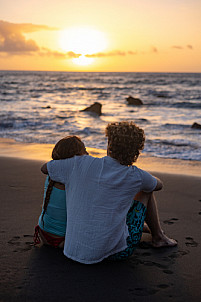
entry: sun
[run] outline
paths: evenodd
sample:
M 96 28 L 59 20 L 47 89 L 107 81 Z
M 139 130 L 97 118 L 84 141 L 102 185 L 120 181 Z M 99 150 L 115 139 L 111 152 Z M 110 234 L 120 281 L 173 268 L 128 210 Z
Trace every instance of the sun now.
M 77 64 L 78 65 L 85 66 L 90 64 L 94 62 L 94 58 L 89 58 L 83 55 L 79 56 L 81 57 L 75 58 L 72 59 L 73 63 Z
M 107 42 L 106 35 L 102 32 L 98 30 L 88 27 L 75 27 L 67 29 L 60 31 L 59 42 L 60 46 L 64 52 L 72 52 L 76 54 L 74 55 L 80 55 L 80 57 L 76 57 L 72 59 L 75 64 L 82 65 L 88 65 L 94 62 L 94 58 L 90 58 L 85 56 L 97 53 L 102 51 L 106 49 L 107 45 Z

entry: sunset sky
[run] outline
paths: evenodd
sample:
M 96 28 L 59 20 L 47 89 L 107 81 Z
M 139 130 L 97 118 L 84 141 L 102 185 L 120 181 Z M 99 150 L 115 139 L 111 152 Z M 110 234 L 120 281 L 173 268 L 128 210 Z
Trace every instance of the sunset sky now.
M 201 0 L 195 0 L 117 0 L 70 0 L 0 0 L 0 70 L 41 70 L 64 71 L 104 71 L 169 72 L 201 72 Z

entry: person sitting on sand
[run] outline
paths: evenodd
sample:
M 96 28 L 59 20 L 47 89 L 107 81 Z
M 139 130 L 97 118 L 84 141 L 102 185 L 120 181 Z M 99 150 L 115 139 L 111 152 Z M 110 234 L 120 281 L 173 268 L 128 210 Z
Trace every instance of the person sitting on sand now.
M 152 244 L 154 247 L 175 246 L 178 242 L 167 237 L 162 230 L 160 225 L 155 197 L 153 192 L 162 189 L 162 182 L 151 174 L 133 165 L 144 146 L 145 137 L 143 130 L 138 127 L 132 122 L 118 122 L 109 124 L 106 128 L 106 135 L 108 139 L 107 156 L 100 158 L 85 155 L 63 160 L 54 160 L 47 163 L 42 166 L 41 171 L 57 182 L 64 183 L 66 188 L 67 212 L 67 219 L 66 236 L 64 248 L 64 253 L 67 257 L 79 262 L 87 264 L 97 263 L 105 259 L 119 260 L 126 259 L 133 254 L 141 238 L 145 219 L 152 234 Z
M 40 243 L 40 237 L 43 243 L 55 247 L 63 247 L 65 238 L 66 226 L 66 199 L 65 188 L 64 184 L 59 183 L 54 181 L 48 176 L 46 179 L 45 183 L 44 198 L 42 211 L 38 221 L 38 224 L 35 228 L 34 241 L 35 245 Z M 53 148 L 52 155 L 52 159 L 55 160 L 70 158 L 76 155 L 79 156 L 88 154 L 84 144 L 79 137 L 75 136 L 67 136 L 56 143 L 55 147 Z

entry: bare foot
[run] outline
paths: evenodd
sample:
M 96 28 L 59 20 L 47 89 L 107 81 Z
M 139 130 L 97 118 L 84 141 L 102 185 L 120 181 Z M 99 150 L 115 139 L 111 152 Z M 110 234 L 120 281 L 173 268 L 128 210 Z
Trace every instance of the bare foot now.
M 145 222 L 143 228 L 143 233 L 151 233 L 151 232 L 147 224 Z
M 177 241 L 168 237 L 163 233 L 163 234 L 160 239 L 156 240 L 152 239 L 152 246 L 156 248 L 165 247 L 173 247 L 177 245 L 178 244 Z

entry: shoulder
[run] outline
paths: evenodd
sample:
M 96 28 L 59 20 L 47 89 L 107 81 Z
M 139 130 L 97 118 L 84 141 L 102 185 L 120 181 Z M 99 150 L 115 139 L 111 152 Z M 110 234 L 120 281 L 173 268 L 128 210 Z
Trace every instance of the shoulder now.
M 137 167 L 138 166 L 133 165 L 132 167 L 136 174 L 137 172 L 141 177 L 145 174 L 147 173 L 150 174 L 148 172 L 144 170 Z
M 157 180 L 153 175 L 146 171 L 138 168 L 136 166 L 136 171 L 138 172 L 141 179 L 142 184 L 142 188 L 141 189 L 145 192 L 151 192 L 155 190 L 157 184 Z
M 145 170 L 141 169 L 134 165 L 130 167 L 132 170 L 132 171 L 136 177 L 138 174 L 139 179 L 140 177 L 142 181 L 145 180 L 152 178 L 154 178 L 150 173 Z
M 88 163 L 94 161 L 96 158 L 92 156 L 88 155 L 83 155 L 79 156 L 75 156 L 73 157 L 76 164 L 77 163 Z
M 75 158 L 75 161 L 82 162 L 90 162 L 97 161 L 97 162 L 102 160 L 103 158 L 94 157 L 90 155 L 80 155 L 82 156 L 77 156 L 73 157 Z

